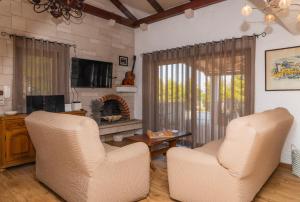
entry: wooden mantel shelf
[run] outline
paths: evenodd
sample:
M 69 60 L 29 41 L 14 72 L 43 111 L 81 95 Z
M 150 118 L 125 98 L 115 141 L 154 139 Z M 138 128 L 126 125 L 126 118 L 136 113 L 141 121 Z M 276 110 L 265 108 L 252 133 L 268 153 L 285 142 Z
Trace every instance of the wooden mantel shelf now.
M 116 87 L 116 92 L 121 93 L 136 93 L 137 91 L 137 87 L 133 86 L 120 86 Z

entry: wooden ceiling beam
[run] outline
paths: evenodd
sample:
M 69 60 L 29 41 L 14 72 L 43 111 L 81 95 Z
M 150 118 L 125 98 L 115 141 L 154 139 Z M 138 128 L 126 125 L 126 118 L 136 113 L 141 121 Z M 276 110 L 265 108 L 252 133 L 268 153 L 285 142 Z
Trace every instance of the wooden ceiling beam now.
M 159 12 L 163 12 L 164 10 L 159 3 L 155 0 L 147 0 L 152 7 L 159 13 Z
M 103 18 L 107 20 L 113 19 L 118 23 L 129 27 L 133 27 L 133 25 L 134 21 L 131 20 L 116 14 L 105 10 L 85 3 L 83 11 L 87 13 L 98 17 Z
M 208 6 L 214 4 L 224 1 L 226 0 L 192 0 L 191 2 L 172 8 L 156 14 L 143 18 L 133 23 L 134 27 L 137 27 L 144 23 L 149 24 L 159 21 L 178 15 L 183 14 L 186 9 L 193 9 L 193 10 Z
M 126 16 L 131 20 L 133 21 L 137 21 L 138 20 L 125 6 L 118 0 L 111 0 L 112 3 Z

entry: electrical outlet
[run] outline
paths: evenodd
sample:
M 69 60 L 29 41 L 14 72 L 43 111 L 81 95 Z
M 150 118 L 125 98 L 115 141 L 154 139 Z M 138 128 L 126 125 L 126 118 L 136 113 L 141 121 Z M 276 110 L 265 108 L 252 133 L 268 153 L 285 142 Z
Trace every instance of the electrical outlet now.
M 1 90 L 0 93 L 0 106 L 5 104 L 4 92 Z
M 11 94 L 11 91 L 10 86 L 3 86 L 3 95 L 5 99 L 6 99 L 10 98 Z

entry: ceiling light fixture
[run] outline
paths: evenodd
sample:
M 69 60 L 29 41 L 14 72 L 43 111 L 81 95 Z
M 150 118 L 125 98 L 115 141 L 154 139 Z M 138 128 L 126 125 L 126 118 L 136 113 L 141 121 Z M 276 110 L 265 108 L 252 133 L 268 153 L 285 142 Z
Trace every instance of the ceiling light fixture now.
M 140 24 L 140 29 L 143 31 L 147 31 L 148 29 L 148 24 L 144 23 Z
M 270 24 L 274 22 L 276 18 L 273 14 L 267 14 L 265 17 L 265 22 L 266 24 Z
M 184 12 L 186 18 L 189 19 L 193 18 L 194 16 L 194 10 L 192 9 L 186 9 Z
M 275 22 L 276 18 L 275 15 L 278 13 L 286 11 L 290 9 L 294 6 L 300 6 L 300 4 L 296 3 L 293 3 L 293 0 L 264 0 L 265 4 L 265 6 L 259 9 L 267 13 L 265 16 L 265 23 L 268 24 Z M 253 9 L 257 9 L 258 8 L 254 8 L 249 5 L 245 5 L 241 10 L 241 14 L 246 17 L 251 15 L 253 11 Z M 298 17 L 297 15 L 297 21 L 300 22 L 300 13 Z
M 297 21 L 300 22 L 300 14 L 298 14 L 297 17 Z
M 77 18 L 77 19 L 82 17 L 84 5 L 84 0 L 28 0 L 33 6 L 34 11 L 37 13 L 49 12 L 54 18 L 58 18 L 63 17 L 66 21 L 70 20 L 71 16 L 73 18 Z
M 243 16 L 250 16 L 252 14 L 253 10 L 251 6 L 247 5 L 246 5 L 242 8 L 241 12 Z
M 117 21 L 113 19 L 109 19 L 111 20 L 108 20 L 108 25 L 112 27 L 115 26 L 116 22 Z

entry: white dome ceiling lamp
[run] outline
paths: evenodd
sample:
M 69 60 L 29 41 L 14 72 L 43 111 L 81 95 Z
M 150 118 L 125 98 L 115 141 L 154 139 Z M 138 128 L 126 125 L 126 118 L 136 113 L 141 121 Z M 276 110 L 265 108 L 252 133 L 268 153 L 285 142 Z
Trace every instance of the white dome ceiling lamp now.
M 140 24 L 140 29 L 143 31 L 147 31 L 148 29 L 148 24 L 144 23 Z
M 265 4 L 266 5 L 262 8 L 259 8 L 262 10 L 266 12 L 265 18 L 264 20 L 267 25 L 269 25 L 274 22 L 275 22 L 276 19 L 275 14 L 278 13 L 289 10 L 292 6 L 300 6 L 300 4 L 294 3 L 293 4 L 293 0 L 264 0 Z M 257 9 L 258 8 L 254 8 L 247 4 L 241 10 L 241 14 L 246 17 L 250 16 L 253 12 L 253 9 Z M 299 22 L 300 22 L 300 15 L 299 13 L 296 20 Z
M 186 9 L 184 12 L 185 17 L 188 19 L 190 19 L 194 17 L 194 10 L 192 9 Z
M 108 25 L 112 27 L 115 26 L 116 22 L 117 21 L 113 19 L 109 19 L 111 20 L 108 20 Z

